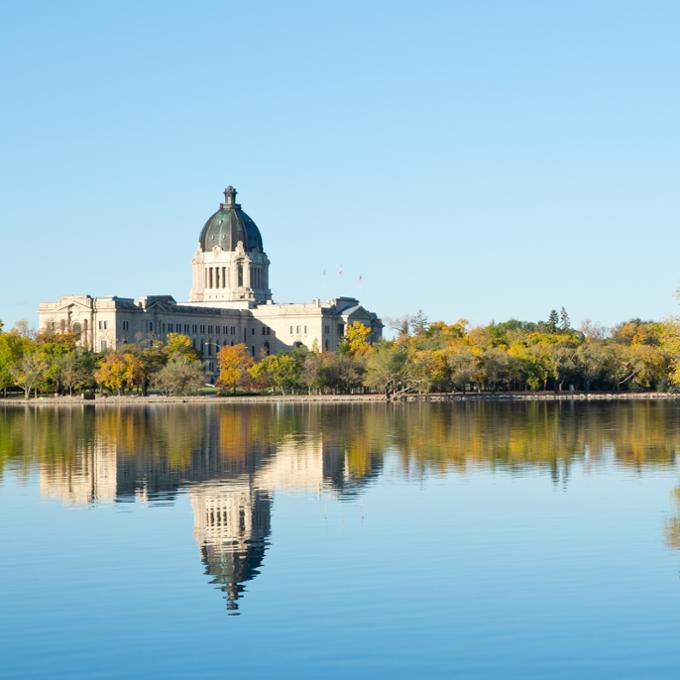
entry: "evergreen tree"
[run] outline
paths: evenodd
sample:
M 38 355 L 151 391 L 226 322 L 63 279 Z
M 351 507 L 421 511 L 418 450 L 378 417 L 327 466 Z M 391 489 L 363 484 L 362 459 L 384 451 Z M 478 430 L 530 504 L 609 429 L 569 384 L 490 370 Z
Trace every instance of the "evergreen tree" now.
M 562 306 L 559 314 L 560 320 L 560 330 L 565 331 L 571 331 L 571 324 L 569 316 L 564 306 Z
M 558 313 L 554 308 L 550 313 L 548 319 L 547 325 L 549 332 L 554 333 L 557 331 L 558 327 L 559 319 Z

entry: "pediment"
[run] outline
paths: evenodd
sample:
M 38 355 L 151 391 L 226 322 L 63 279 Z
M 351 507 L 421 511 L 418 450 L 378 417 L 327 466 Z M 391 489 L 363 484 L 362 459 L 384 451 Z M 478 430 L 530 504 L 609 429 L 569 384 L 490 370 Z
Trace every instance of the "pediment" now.
M 57 304 L 55 311 L 61 312 L 74 311 L 91 311 L 92 307 L 91 304 L 86 303 L 76 298 L 62 298 Z

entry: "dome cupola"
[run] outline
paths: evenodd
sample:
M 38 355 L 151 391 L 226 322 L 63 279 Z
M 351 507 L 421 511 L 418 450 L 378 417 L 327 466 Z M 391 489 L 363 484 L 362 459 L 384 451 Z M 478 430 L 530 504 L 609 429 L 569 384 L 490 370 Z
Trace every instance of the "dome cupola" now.
M 235 250 L 239 241 L 243 243 L 243 247 L 246 252 L 251 252 L 255 250 L 263 251 L 262 237 L 257 226 L 251 218 L 241 209 L 241 205 L 235 202 L 237 192 L 234 187 L 230 185 L 224 190 L 225 202 L 220 204 L 220 208 L 207 220 L 199 236 L 199 247 L 203 252 L 207 252 L 218 246 L 225 251 L 231 252 Z
M 236 201 L 236 190 L 230 185 L 224 191 L 225 201 L 207 221 L 201 231 L 197 249 L 192 259 L 192 287 L 189 302 L 241 308 L 264 303 L 272 299 L 269 287 L 269 259 L 264 251 L 261 234 L 257 226 Z

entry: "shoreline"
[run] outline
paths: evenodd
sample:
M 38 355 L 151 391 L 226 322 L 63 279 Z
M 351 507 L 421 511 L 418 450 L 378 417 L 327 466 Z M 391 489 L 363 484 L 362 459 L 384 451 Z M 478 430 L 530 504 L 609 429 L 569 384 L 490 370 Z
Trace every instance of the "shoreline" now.
M 405 394 L 388 400 L 384 394 L 331 395 L 265 395 L 219 396 L 208 395 L 176 397 L 158 395 L 142 396 L 134 395 L 112 396 L 98 396 L 93 399 L 85 399 L 81 396 L 55 396 L 39 397 L 28 400 L 24 398 L 0 398 L 0 406 L 82 406 L 101 407 L 161 405 L 260 404 L 328 404 L 407 403 L 480 402 L 502 402 L 575 401 L 579 402 L 598 401 L 659 401 L 680 400 L 680 392 L 602 393 L 504 392 L 494 393 L 459 393 Z

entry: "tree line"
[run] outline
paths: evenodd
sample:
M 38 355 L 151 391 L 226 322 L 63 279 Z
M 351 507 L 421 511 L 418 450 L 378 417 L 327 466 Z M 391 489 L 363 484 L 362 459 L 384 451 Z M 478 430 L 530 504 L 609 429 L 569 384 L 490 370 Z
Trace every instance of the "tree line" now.
M 587 321 L 575 330 L 565 309 L 552 311 L 546 321 L 532 322 L 513 320 L 472 327 L 466 320 L 429 322 L 422 312 L 391 322 L 397 337 L 370 345 L 370 330 L 358 322 L 348 324 L 345 336 L 335 353 L 299 347 L 289 352 L 253 358 L 244 344 L 223 347 L 217 355 L 219 374 L 216 386 L 220 392 L 312 393 L 317 394 L 375 392 L 393 396 L 409 392 L 498 391 L 666 391 L 680 388 L 680 321 L 656 321 L 630 320 L 607 329 Z M 152 390 L 171 395 L 195 394 L 203 388 L 206 381 L 204 365 L 187 336 L 171 332 L 165 341 L 151 340 L 99 354 L 79 346 L 76 333 L 30 332 L 22 325 L 4 333 L 0 323 L 0 390 L 21 389 L 26 397 L 39 393 L 71 394 L 96 389 L 112 394 L 147 393 Z

